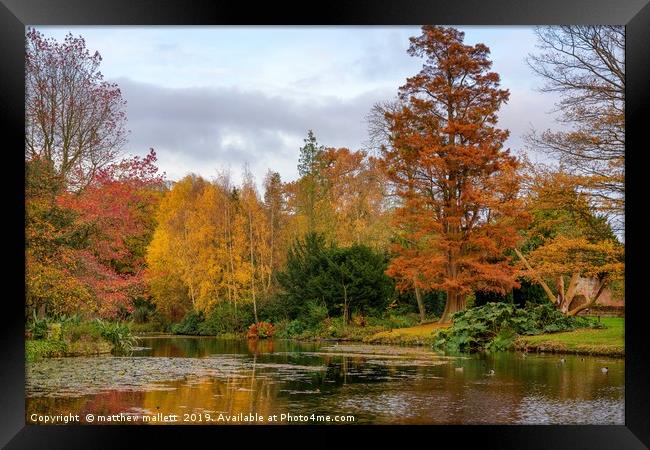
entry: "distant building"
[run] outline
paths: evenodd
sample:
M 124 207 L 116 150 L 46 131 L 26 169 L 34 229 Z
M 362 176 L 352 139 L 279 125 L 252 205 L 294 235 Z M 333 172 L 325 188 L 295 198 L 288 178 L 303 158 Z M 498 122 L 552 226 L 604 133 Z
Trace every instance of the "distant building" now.
M 595 305 L 588 310 L 583 311 L 581 314 L 585 315 L 598 314 L 598 313 L 620 315 L 624 314 L 625 300 L 623 295 L 616 296 L 609 287 L 606 287 L 601 294 Z M 598 285 L 598 280 L 594 278 L 581 277 L 578 282 L 576 293 L 570 305 L 569 310 L 573 309 L 578 306 L 586 302 L 586 298 L 594 294 Z

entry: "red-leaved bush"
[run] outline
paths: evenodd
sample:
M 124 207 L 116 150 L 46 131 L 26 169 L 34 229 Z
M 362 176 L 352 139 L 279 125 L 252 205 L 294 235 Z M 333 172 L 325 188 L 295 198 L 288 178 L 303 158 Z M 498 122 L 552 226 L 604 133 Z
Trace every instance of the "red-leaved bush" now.
M 247 335 L 248 339 L 267 338 L 272 337 L 275 332 L 274 326 L 270 323 L 263 321 L 250 325 Z

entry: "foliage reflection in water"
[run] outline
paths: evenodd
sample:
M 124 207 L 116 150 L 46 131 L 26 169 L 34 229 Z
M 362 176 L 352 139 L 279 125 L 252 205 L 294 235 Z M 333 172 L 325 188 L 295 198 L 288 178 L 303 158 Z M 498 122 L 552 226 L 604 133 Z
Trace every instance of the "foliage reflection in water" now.
M 280 340 L 246 341 L 188 337 L 148 337 L 140 340 L 141 350 L 128 357 L 54 358 L 27 364 L 27 414 L 88 414 L 107 415 L 123 413 L 142 414 L 176 414 L 209 412 L 212 416 L 256 413 L 265 416 L 284 413 L 308 415 L 352 414 L 356 423 L 414 424 L 624 424 L 624 360 L 600 357 L 576 356 L 543 355 L 508 353 L 444 356 L 425 348 L 352 344 L 308 343 Z M 605 365 L 609 368 L 607 374 L 600 371 Z

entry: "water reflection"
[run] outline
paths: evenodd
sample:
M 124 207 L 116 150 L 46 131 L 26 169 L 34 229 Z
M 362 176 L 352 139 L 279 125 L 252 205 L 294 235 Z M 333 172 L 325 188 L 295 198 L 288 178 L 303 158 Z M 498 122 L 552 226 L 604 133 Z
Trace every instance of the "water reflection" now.
M 209 413 L 213 416 L 256 413 L 266 416 L 286 413 L 308 415 L 352 414 L 358 423 L 476 424 L 546 423 L 563 424 L 573 423 L 624 424 L 624 360 L 598 357 L 566 356 L 563 363 L 558 355 L 530 355 L 526 358 L 516 353 L 444 356 L 423 348 L 353 345 L 325 345 L 279 340 L 225 340 L 210 338 L 166 337 L 142 339 L 141 344 L 145 349 L 130 357 L 72 358 L 42 360 L 27 367 L 27 414 L 116 414 L 120 413 L 157 414 Z M 610 367 L 607 374 L 600 372 L 602 366 Z M 189 421 L 204 423 L 196 416 Z

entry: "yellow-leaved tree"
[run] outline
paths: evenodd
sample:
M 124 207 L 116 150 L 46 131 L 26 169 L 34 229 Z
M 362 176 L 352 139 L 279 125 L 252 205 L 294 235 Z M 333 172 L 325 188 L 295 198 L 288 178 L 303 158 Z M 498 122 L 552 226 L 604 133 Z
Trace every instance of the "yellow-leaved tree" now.
M 147 252 L 148 278 L 154 304 L 167 315 L 176 318 L 189 310 L 207 312 L 217 303 L 228 302 L 236 309 L 238 304 L 252 302 L 255 316 L 259 296 L 268 289 L 271 266 L 270 227 L 264 207 L 258 195 L 252 175 L 246 170 L 241 188 L 233 186 L 227 173 L 222 174 L 212 184 L 198 176 L 190 175 L 177 182 L 162 200 L 158 215 L 158 226 Z

